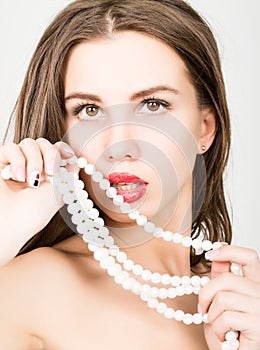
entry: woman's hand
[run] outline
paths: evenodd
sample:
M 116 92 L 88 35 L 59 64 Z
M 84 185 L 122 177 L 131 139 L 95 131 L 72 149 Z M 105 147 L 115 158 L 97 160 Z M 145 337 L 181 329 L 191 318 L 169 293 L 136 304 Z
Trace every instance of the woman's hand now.
M 8 165 L 10 165 L 13 179 L 9 180 L 3 180 L 0 176 L 0 213 L 1 217 L 0 224 L 0 266 L 16 255 L 18 251 L 26 241 L 43 228 L 50 220 L 62 205 L 61 201 L 56 198 L 51 181 L 46 181 L 45 176 L 51 178 L 55 169 L 60 163 L 61 157 L 67 159 L 72 157 L 74 153 L 68 145 L 60 141 L 53 146 L 48 140 L 42 138 L 35 140 L 27 138 L 21 141 L 18 145 L 13 143 L 7 144 L 0 148 L 0 172 Z M 38 188 L 37 188 L 39 176 L 43 178 Z
M 260 262 L 257 252 L 253 250 L 234 246 L 224 246 L 219 249 L 207 253 L 207 258 L 212 261 L 212 269 L 211 271 L 212 279 L 201 291 L 199 295 L 199 309 L 204 313 L 208 312 L 209 324 L 205 324 L 205 335 L 210 350 L 221 350 L 221 344 L 225 339 L 225 333 L 232 329 L 240 332 L 239 340 L 240 344 L 239 350 L 260 350 Z M 243 276 L 234 275 L 230 270 L 230 262 L 239 264 L 242 268 Z

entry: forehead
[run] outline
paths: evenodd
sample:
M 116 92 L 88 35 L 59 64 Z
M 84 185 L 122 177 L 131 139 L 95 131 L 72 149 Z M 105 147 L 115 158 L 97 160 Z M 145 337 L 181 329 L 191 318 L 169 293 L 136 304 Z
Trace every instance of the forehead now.
M 149 86 L 154 86 L 160 84 L 173 84 L 180 90 L 189 84 L 189 77 L 185 65 L 179 56 L 169 46 L 157 39 L 137 32 L 126 31 L 118 33 L 109 38 L 95 40 L 83 42 L 73 48 L 68 57 L 65 75 L 65 94 L 72 92 L 70 91 L 91 89 L 97 93 L 109 93 L 112 89 L 122 93 L 127 90 L 136 91 Z

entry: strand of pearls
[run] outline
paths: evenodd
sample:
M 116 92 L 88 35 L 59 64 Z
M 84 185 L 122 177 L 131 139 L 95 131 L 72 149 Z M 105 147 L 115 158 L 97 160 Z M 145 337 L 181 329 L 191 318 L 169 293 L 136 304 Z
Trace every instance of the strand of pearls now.
M 220 242 L 211 242 L 207 240 L 201 241 L 197 239 L 192 240 L 191 237 L 184 237 L 179 233 L 173 233 L 157 227 L 144 216 L 139 214 L 138 210 L 132 211 L 130 205 L 123 202 L 123 197 L 117 194 L 117 190 L 110 186 L 110 182 L 104 178 L 102 173 L 98 172 L 93 165 L 88 163 L 86 159 L 73 157 L 69 160 L 62 160 L 59 176 L 57 180 L 58 191 L 62 195 L 64 203 L 67 204 L 67 209 L 71 216 L 72 222 L 76 225 L 78 233 L 81 234 L 83 239 L 88 245 L 89 250 L 93 252 L 94 259 L 99 262 L 100 267 L 107 271 L 108 275 L 114 278 L 115 283 L 119 284 L 126 290 L 130 290 L 142 300 L 146 302 L 149 308 L 154 309 L 159 313 L 164 315 L 168 319 L 173 319 L 187 325 L 194 324 L 208 323 L 208 315 L 199 313 L 192 314 L 188 313 L 168 307 L 162 300 L 168 298 L 173 299 L 178 296 L 193 294 L 198 294 L 201 288 L 211 280 L 207 277 L 191 276 L 171 276 L 167 274 L 162 274 L 145 269 L 128 258 L 125 252 L 120 252 L 119 247 L 115 245 L 113 237 L 109 235 L 109 230 L 104 225 L 103 219 L 99 217 L 99 212 L 94 206 L 93 202 L 88 198 L 88 194 L 84 187 L 84 183 L 76 177 L 73 172 L 69 172 L 66 168 L 66 164 L 77 164 L 78 167 L 84 170 L 86 174 L 92 176 L 93 181 L 99 183 L 99 187 L 104 190 L 108 198 L 112 199 L 114 204 L 119 206 L 121 212 L 125 213 L 139 225 L 143 227 L 145 231 L 163 239 L 168 242 L 172 241 L 177 244 L 181 244 L 186 248 L 192 247 L 198 252 L 207 251 L 218 248 L 221 244 Z M 238 332 L 230 331 L 225 334 L 225 341 L 221 344 L 222 350 L 235 350 L 239 349 Z M 155 284 L 161 283 L 166 286 L 170 284 L 170 288 L 162 288 L 152 287 L 146 283 L 140 283 L 133 275 L 146 282 L 151 282 Z M 2 170 L 1 177 L 8 181 L 11 177 L 10 165 Z M 237 274 L 242 274 L 238 266 L 233 266 L 233 272 Z M 129 276 L 131 272 L 133 276 Z

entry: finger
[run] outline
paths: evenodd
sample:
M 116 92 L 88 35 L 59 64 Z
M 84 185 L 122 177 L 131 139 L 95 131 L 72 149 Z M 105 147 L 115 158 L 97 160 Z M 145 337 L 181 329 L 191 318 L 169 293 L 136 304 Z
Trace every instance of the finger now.
M 25 158 L 26 162 L 26 175 L 27 183 L 28 183 L 30 187 L 35 187 L 35 188 L 39 187 L 41 179 L 41 175 L 43 166 L 43 162 L 41 153 L 39 148 L 38 145 L 35 140 L 28 138 L 22 140 L 19 144 L 19 146 Z
M 237 331 L 241 332 L 241 333 L 240 337 L 244 336 L 249 333 L 249 327 L 253 328 L 252 325 L 256 325 L 258 322 L 258 316 L 252 316 L 242 312 L 230 311 L 224 311 L 211 325 L 214 332 L 221 341 L 224 341 L 226 333 L 231 330 L 234 329 Z M 254 333 L 251 330 L 250 333 Z
M 223 246 L 223 247 L 211 251 L 206 253 L 205 257 L 211 261 L 224 262 L 231 261 L 229 262 L 240 264 L 242 267 L 243 275 L 248 278 L 256 282 L 260 282 L 260 263 L 258 253 L 254 250 L 246 248 L 235 246 Z
M 215 296 L 209 308 L 208 313 L 208 318 L 210 323 L 213 323 L 223 312 L 228 311 L 233 311 L 242 312 L 250 314 L 254 314 L 260 311 L 260 299 L 253 298 L 248 296 L 226 291 L 219 291 Z
M 25 182 L 25 162 L 26 164 L 25 158 L 21 150 L 17 144 L 13 143 L 9 143 L 0 148 L 0 170 L 2 170 L 5 166 L 10 164 L 11 166 L 12 177 L 16 180 L 21 182 Z
M 245 277 L 237 276 L 230 272 L 231 273 L 225 273 L 221 275 L 212 280 L 205 286 L 200 290 L 199 295 L 199 305 L 203 313 L 207 312 L 216 295 L 222 290 L 227 291 L 233 292 L 255 298 L 258 298 L 260 294 L 260 290 L 259 284 L 253 281 L 246 279 Z
M 66 159 L 70 158 L 74 156 L 75 156 L 75 154 L 73 150 L 67 143 L 60 141 L 56 143 L 54 145 L 59 152 L 60 152 L 61 158 Z
M 42 156 L 43 162 L 43 166 L 44 172 L 48 175 L 53 176 L 55 170 L 58 170 L 59 164 L 60 166 L 60 161 L 61 159 L 60 154 L 56 147 L 52 144 L 46 139 L 42 138 L 40 138 L 35 141 L 38 145 Z

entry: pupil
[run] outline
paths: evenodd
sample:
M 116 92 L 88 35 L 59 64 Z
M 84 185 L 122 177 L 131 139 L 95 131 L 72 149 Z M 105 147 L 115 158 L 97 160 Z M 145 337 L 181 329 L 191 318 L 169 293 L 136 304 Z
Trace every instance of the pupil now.
M 156 102 L 150 102 L 149 105 L 149 109 L 153 111 L 154 111 L 158 110 L 159 106 L 160 105 Z
M 97 108 L 95 107 L 87 107 L 87 114 L 91 116 L 95 116 L 97 113 Z

